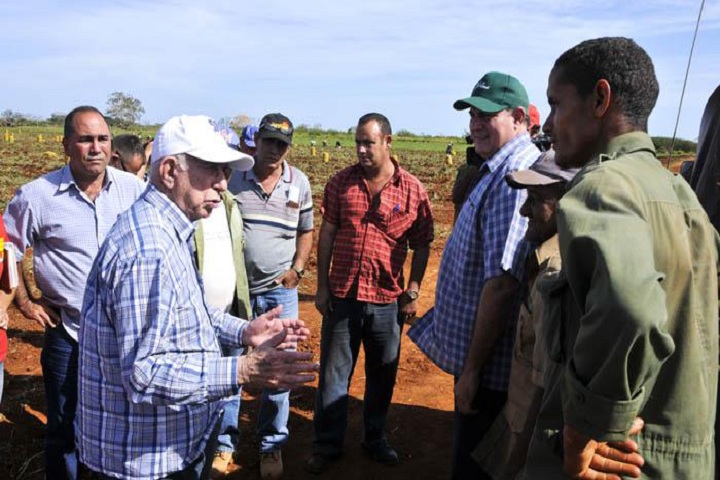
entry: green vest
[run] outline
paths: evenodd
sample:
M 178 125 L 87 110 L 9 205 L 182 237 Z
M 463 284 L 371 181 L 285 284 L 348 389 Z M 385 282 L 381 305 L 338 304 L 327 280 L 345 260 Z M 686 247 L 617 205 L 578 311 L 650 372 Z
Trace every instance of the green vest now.
M 234 316 L 247 320 L 251 318 L 251 313 L 247 276 L 244 257 L 243 221 L 234 197 L 225 190 L 221 195 L 226 212 L 230 233 L 236 277 L 236 288 L 235 297 L 230 312 Z M 194 237 L 196 260 L 198 268 L 202 276 L 204 254 L 204 239 L 202 222 L 198 222 Z

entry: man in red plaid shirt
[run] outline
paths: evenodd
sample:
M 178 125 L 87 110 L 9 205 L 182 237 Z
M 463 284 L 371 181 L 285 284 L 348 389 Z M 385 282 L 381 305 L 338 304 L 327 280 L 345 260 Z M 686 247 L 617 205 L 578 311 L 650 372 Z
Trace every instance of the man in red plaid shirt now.
M 323 217 L 318 247 L 318 288 L 315 305 L 323 315 L 321 340 L 320 379 L 317 393 L 314 421 L 315 435 L 312 457 L 308 460 L 307 471 L 318 474 L 341 455 L 347 423 L 348 388 L 361 341 L 364 345 L 366 382 L 362 447 L 377 463 L 392 464 L 398 463 L 398 454 L 388 445 L 384 428 L 396 378 L 403 321 L 417 313 L 417 301 L 429 254 L 429 246 L 433 239 L 433 218 L 427 193 L 418 179 L 403 169 L 390 156 L 392 134 L 389 120 L 381 114 L 371 113 L 360 117 L 356 132 L 356 150 L 358 163 L 343 170 L 330 179 L 326 186 L 322 205 Z M 409 247 L 413 252 L 410 276 L 406 289 L 403 269 Z

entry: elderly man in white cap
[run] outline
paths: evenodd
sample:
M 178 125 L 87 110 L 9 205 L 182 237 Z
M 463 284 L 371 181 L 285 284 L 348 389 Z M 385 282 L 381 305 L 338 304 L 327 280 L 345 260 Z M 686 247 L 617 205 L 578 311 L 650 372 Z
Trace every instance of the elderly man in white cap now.
M 221 193 L 225 190 L 231 169 L 247 170 L 253 166 L 252 158 L 227 146 L 209 116 L 181 116 L 170 119 L 157 133 L 153 144 L 150 186 L 128 211 L 120 216 L 100 249 L 89 276 L 84 299 L 80 334 L 78 439 L 81 461 L 101 478 L 155 479 L 160 478 L 204 478 L 209 474 L 210 461 L 224 398 L 236 394 L 241 384 L 290 389 L 314 379 L 312 353 L 280 350 L 308 337 L 309 331 L 299 319 L 278 319 L 279 308 L 248 322 L 206 305 L 192 250 L 193 221 L 208 217 L 213 209 L 221 206 Z M 220 344 L 252 346 L 252 353 L 241 357 L 222 357 Z

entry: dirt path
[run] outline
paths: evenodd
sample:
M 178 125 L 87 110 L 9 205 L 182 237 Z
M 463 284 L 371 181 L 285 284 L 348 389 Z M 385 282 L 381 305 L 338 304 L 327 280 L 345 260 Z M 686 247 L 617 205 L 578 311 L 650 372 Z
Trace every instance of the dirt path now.
M 407 479 L 439 479 L 448 477 L 451 443 L 453 399 L 451 378 L 432 365 L 404 334 L 398 378 L 387 426 L 389 440 L 401 456 L 401 463 L 393 467 L 378 466 L 361 452 L 362 406 L 364 387 L 364 361 L 362 352 L 352 381 L 348 430 L 344 457 L 318 478 L 305 473 L 303 466 L 312 449 L 312 416 L 316 384 L 294 391 L 291 396 L 290 441 L 284 449 L 285 479 L 338 478 L 349 480 L 372 478 Z M 44 475 L 42 454 L 45 416 L 44 394 L 39 360 L 43 339 L 41 328 L 12 308 L 10 312 L 9 353 L 5 363 L 6 386 L 0 411 L 8 418 L 0 427 L 0 479 L 43 479 Z M 231 465 L 229 478 L 235 480 L 259 478 L 258 458 L 254 441 L 255 422 L 258 408 L 258 391 L 244 391 L 240 417 L 242 435 L 239 465 Z M 320 316 L 313 307 L 314 277 L 309 277 L 301 290 L 300 316 L 309 324 L 313 335 L 309 348 L 319 356 Z M 440 255 L 437 249 L 431 255 L 420 300 L 421 313 L 432 305 Z

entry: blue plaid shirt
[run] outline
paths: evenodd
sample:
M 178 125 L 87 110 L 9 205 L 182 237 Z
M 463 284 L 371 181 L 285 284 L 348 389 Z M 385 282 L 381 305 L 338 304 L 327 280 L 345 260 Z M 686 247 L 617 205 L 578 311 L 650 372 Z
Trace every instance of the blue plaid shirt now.
M 222 357 L 218 340 L 230 346 L 239 346 L 246 323 L 204 304 L 201 282 L 192 255 L 193 225 L 177 206 L 151 185 L 128 211 L 119 216 L 101 248 L 90 272 L 83 302 L 80 341 L 77 441 L 81 461 L 95 471 L 118 478 L 154 479 L 181 470 L 200 456 L 206 444 L 224 397 L 238 394 L 236 357 Z
M 524 262 L 529 250 L 524 238 L 527 222 L 518 211 L 526 198 L 526 191 L 511 189 L 503 179 L 507 173 L 528 168 L 536 161 L 540 153 L 530 140 L 529 135 L 523 134 L 509 141 L 481 167 L 482 177 L 465 202 L 443 253 L 437 282 L 435 306 L 408 331 L 408 335 L 429 358 L 443 370 L 457 377 L 461 374 L 471 341 L 479 301 L 485 282 L 506 272 L 521 280 L 523 275 Z M 513 312 L 503 335 L 497 343 L 492 355 L 483 369 L 481 385 L 489 389 L 507 391 L 517 311 Z

